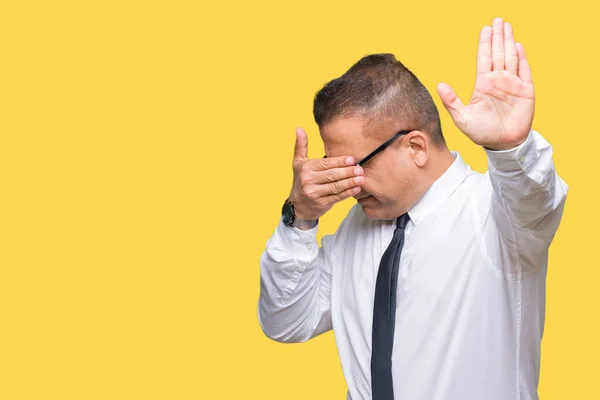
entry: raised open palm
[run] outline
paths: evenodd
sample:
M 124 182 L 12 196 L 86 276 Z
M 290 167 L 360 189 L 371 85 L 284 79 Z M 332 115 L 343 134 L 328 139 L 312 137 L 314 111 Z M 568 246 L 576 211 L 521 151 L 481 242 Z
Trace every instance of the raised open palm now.
M 477 74 L 474 91 L 468 104 L 464 105 L 450 86 L 445 83 L 440 83 L 437 88 L 441 99 L 457 127 L 475 143 L 494 150 L 510 149 L 525 141 L 532 125 L 534 110 L 535 96 L 530 67 L 522 45 L 515 42 L 511 24 L 504 22 L 500 17 L 493 20 L 493 28 L 487 25 L 481 29 L 477 58 Z

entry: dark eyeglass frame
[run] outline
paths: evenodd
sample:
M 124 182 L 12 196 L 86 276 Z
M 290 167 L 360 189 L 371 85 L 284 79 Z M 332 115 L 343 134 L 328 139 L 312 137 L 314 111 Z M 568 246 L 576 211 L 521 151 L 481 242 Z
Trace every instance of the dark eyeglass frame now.
M 354 164 L 356 166 L 362 166 L 387 147 L 396 139 L 400 136 L 405 135 L 413 131 L 411 130 L 401 130 L 396 133 L 389 139 L 370 153 L 360 161 Z M 328 157 L 325 154 L 324 158 Z

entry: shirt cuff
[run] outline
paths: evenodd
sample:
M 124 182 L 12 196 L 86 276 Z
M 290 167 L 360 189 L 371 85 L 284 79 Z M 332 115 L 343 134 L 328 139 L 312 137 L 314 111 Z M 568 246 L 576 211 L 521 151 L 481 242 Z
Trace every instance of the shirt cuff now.
M 485 148 L 484 149 L 488 157 L 490 167 L 496 170 L 504 171 L 525 170 L 535 162 L 536 153 L 535 144 L 535 134 L 540 135 L 531 129 L 525 141 L 518 146 L 514 148 L 506 150 L 493 150 Z
M 316 240 L 316 235 L 318 228 L 318 224 L 314 227 L 308 230 L 302 230 L 295 227 L 287 227 L 281 219 L 275 231 L 274 237 L 275 241 L 269 244 L 278 244 L 277 248 L 284 253 L 282 256 L 287 259 L 292 259 L 298 264 L 304 264 L 312 261 L 318 256 L 318 244 Z

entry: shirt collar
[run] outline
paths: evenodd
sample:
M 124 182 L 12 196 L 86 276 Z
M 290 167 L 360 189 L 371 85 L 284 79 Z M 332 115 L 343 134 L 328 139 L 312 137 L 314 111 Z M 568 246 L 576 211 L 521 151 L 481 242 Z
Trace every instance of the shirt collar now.
M 411 221 L 416 225 L 428 216 L 432 212 L 457 189 L 467 176 L 470 171 L 470 167 L 464 162 L 459 153 L 455 151 L 450 151 L 455 160 L 450 166 L 430 187 L 411 209 L 408 211 Z

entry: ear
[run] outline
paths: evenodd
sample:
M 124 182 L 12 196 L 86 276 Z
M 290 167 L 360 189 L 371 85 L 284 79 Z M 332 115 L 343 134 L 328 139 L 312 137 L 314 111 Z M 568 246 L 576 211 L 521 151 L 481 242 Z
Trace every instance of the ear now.
M 425 166 L 428 160 L 429 154 L 429 138 L 427 134 L 421 131 L 416 130 L 409 133 L 405 139 L 406 146 L 408 147 L 411 154 L 414 162 L 417 167 L 421 168 Z

